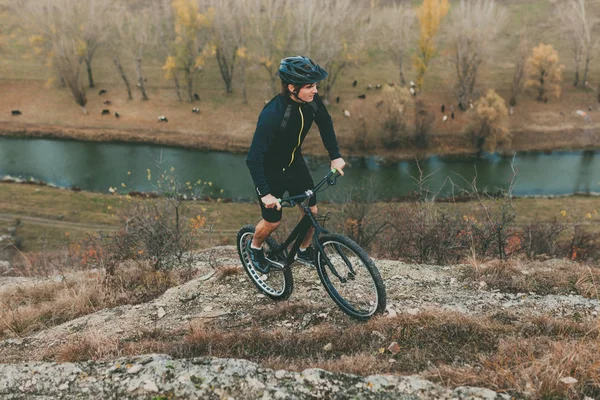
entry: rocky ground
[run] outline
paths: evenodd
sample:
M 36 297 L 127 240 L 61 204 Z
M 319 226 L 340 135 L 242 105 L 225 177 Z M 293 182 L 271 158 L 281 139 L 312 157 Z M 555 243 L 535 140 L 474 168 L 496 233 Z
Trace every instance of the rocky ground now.
M 212 249 L 212 263 L 200 262 L 200 277 L 169 290 L 155 301 L 103 310 L 39 332 L 29 337 L 8 339 L 0 342 L 0 380 L 0 397 L 14 399 L 34 395 L 38 398 L 70 398 L 100 396 L 104 398 L 134 398 L 172 394 L 181 398 L 356 398 L 498 398 L 495 393 L 484 389 L 444 388 L 416 377 L 380 376 L 359 377 L 316 370 L 298 372 L 270 370 L 244 360 L 207 358 L 184 360 L 172 360 L 166 356 L 157 355 L 71 364 L 46 363 L 61 346 L 85 337 L 125 340 L 137 338 L 143 331 L 154 330 L 175 335 L 195 324 L 209 323 L 225 331 L 250 329 L 259 319 L 263 330 L 275 329 L 299 332 L 325 322 L 341 327 L 347 327 L 357 323 L 348 319 L 328 297 L 313 269 L 300 265 L 294 267 L 295 288 L 290 302 L 299 303 L 306 312 L 289 315 L 284 318 L 260 318 L 277 306 L 274 302 L 258 293 L 245 275 L 234 270 L 240 263 L 233 246 Z M 460 279 L 463 266 L 445 267 L 409 264 L 378 259 L 377 263 L 386 284 L 388 299 L 387 318 L 403 313 L 415 315 L 423 312 L 446 310 L 468 315 L 492 315 L 505 311 L 515 318 L 541 315 L 589 321 L 597 320 L 600 305 L 598 301 L 574 295 L 539 295 L 535 293 L 505 293 L 487 288 L 484 282 L 466 283 Z M 215 265 L 235 272 L 223 277 L 214 273 Z M 31 284 L 23 280 L 13 279 L 9 285 Z M 553 261 L 546 261 L 546 268 L 552 268 Z

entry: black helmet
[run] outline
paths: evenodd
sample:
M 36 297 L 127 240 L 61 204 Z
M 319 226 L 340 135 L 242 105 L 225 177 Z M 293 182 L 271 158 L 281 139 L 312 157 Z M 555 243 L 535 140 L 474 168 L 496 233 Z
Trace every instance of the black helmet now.
M 319 82 L 327 77 L 328 73 L 316 63 L 307 57 L 301 56 L 295 56 L 282 59 L 279 67 L 278 74 L 283 83 L 294 84 L 311 84 Z

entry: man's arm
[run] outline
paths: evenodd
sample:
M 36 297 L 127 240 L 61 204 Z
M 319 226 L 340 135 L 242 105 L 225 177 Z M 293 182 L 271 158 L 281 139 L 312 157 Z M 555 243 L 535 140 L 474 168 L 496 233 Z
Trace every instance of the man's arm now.
M 318 110 L 315 116 L 315 121 L 319 129 L 320 134 L 325 147 L 327 149 L 329 157 L 331 161 L 331 168 L 334 168 L 339 171 L 340 175 L 344 175 L 343 170 L 346 164 L 341 155 L 337 141 L 331 117 L 318 94 L 316 94 L 314 100 L 318 106 Z
M 276 122 L 269 113 L 261 113 L 257 125 L 249 151 L 247 156 L 246 163 L 250 171 L 257 192 L 262 198 L 270 193 L 270 188 L 267 181 L 264 170 L 264 159 L 272 140 L 276 127 Z

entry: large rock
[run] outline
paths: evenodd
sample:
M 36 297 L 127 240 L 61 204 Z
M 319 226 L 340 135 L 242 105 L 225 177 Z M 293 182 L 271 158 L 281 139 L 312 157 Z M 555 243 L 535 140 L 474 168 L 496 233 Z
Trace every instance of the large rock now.
M 0 364 L 0 399 L 69 399 L 90 398 L 113 399 L 163 398 L 201 399 L 312 399 L 317 398 L 340 399 L 352 398 L 369 399 L 506 399 L 510 398 L 487 389 L 463 387 L 451 390 L 414 376 L 390 376 L 376 375 L 365 377 L 327 372 L 319 369 L 307 369 L 301 373 L 266 369 L 250 361 L 233 359 L 203 358 L 176 360 L 164 355 L 150 355 L 136 357 L 122 358 L 112 362 L 52 363 L 35 362 L 9 365 Z

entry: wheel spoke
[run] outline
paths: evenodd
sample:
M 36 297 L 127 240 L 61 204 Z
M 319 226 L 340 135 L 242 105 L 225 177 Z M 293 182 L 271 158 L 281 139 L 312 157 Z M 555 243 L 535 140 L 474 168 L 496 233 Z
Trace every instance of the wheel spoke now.
M 376 268 L 368 256 L 355 243 L 340 235 L 333 235 L 332 238 L 323 238 L 321 242 L 321 248 L 317 258 L 319 271 L 322 281 L 331 297 L 339 305 L 342 310 L 350 315 L 360 319 L 366 319 L 384 308 L 385 298 L 385 291 Z
M 241 261 L 248 275 L 258 289 L 272 299 L 283 299 L 290 296 L 292 285 L 292 281 L 291 272 L 285 268 L 285 264 L 280 262 L 278 258 L 269 260 L 270 264 L 267 272 L 263 273 L 255 268 L 251 260 L 248 250 L 248 246 L 254 236 L 253 227 L 242 228 L 238 236 L 237 246 Z M 269 238 L 263 246 L 268 255 L 270 248 L 276 246 L 276 242 Z

